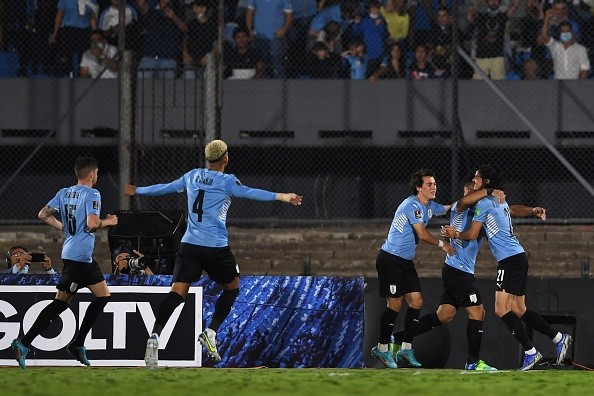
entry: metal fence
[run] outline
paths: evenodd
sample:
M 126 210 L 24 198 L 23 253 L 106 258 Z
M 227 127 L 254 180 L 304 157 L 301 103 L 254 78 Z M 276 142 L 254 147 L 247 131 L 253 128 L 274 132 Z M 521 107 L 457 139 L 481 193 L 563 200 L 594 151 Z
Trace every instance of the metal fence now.
M 459 197 L 462 183 L 480 163 L 489 162 L 501 167 L 507 179 L 506 192 L 511 202 L 547 206 L 550 220 L 558 222 L 594 222 L 591 160 L 594 153 L 594 116 L 590 110 L 592 82 L 528 81 L 486 83 L 472 80 L 472 60 L 462 62 L 451 80 L 415 81 L 422 71 L 414 66 L 419 55 L 414 49 L 424 36 L 432 77 L 438 77 L 434 70 L 445 57 L 448 68 L 453 60 L 454 37 L 444 41 L 412 24 L 407 39 L 391 37 L 384 44 L 398 40 L 402 62 L 368 62 L 367 81 L 355 81 L 353 54 L 341 53 L 361 38 L 345 11 L 362 14 L 368 22 L 367 8 L 351 7 L 349 1 L 327 1 L 319 11 L 313 1 L 293 1 L 293 26 L 286 32 L 279 70 L 272 58 L 276 43 L 255 36 L 248 56 L 238 56 L 238 37 L 251 12 L 244 1 L 212 1 L 186 6 L 186 1 L 139 1 L 120 6 L 118 1 L 59 2 L 84 6 L 89 26 L 77 31 L 61 28 L 54 44 L 51 37 L 57 9 L 55 1 L 5 2 L 0 74 L 28 77 L 16 80 L 0 79 L 1 118 L 0 153 L 4 159 L 0 179 L 0 223 L 35 223 L 37 212 L 59 188 L 74 183 L 73 162 L 78 155 L 92 155 L 100 160 L 99 188 L 106 212 L 127 208 L 168 210 L 186 208 L 184 195 L 128 200 L 120 194 L 126 181 L 142 185 L 172 181 L 193 167 L 203 166 L 203 145 L 215 136 L 230 141 L 230 171 L 248 185 L 276 191 L 294 191 L 306 196 L 300 209 L 244 201 L 232 204 L 229 219 L 238 223 L 361 221 L 383 220 L 392 217 L 396 204 L 409 194 L 409 176 L 420 167 L 432 167 L 438 174 L 438 200 L 447 203 Z M 509 22 L 504 46 L 508 80 L 527 77 L 518 69 L 528 57 L 538 62 L 538 78 L 551 77 L 552 64 L 543 47 L 528 43 L 526 27 L 536 25 L 542 3 L 527 1 Z M 322 67 L 312 48 L 324 49 L 308 33 L 333 6 L 341 11 L 338 24 L 325 24 L 321 36 L 328 42 L 336 28 L 343 34 L 331 45 L 337 51 L 332 68 Z M 435 22 L 442 3 L 458 18 L 452 26 L 459 25 L 460 46 L 476 56 L 476 37 L 467 36 L 466 16 L 471 4 L 434 2 Z M 566 4 L 569 19 L 579 22 L 582 43 L 590 49 L 592 18 L 586 14 L 586 2 Z M 65 44 L 83 36 L 86 57 Z M 93 14 L 104 30 L 105 39 L 92 33 Z M 421 2 L 409 5 L 404 16 L 426 10 Z M 254 30 L 261 22 L 255 1 Z M 263 77 L 262 81 L 236 81 L 249 76 Z M 197 17 L 205 8 L 211 23 Z M 117 25 L 119 15 L 126 15 L 127 25 Z M 385 5 L 387 27 L 393 10 Z

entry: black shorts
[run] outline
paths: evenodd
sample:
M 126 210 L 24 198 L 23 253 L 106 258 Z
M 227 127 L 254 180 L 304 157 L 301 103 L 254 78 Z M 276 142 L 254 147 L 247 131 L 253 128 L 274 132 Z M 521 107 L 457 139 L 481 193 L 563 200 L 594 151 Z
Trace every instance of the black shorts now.
M 527 256 L 525 253 L 520 253 L 502 260 L 498 263 L 498 267 L 496 283 L 496 291 L 504 291 L 510 294 L 521 296 L 525 295 L 529 266 Z
M 381 298 L 387 297 L 394 298 L 400 297 L 408 293 L 421 291 L 420 283 L 416 269 L 412 260 L 407 260 L 398 256 L 393 255 L 380 249 L 376 261 L 376 268 L 378 273 L 379 287 L 379 294 Z
M 93 285 L 104 281 L 104 276 L 97 262 L 94 260 L 90 263 L 75 261 L 66 259 L 62 259 L 64 266 L 57 285 L 57 289 L 72 295 L 76 293 L 79 289 Z
M 227 284 L 240 274 L 239 269 L 233 254 L 228 246 L 220 248 L 200 246 L 186 243 L 181 243 L 176 259 L 173 276 L 173 282 L 191 283 L 199 280 L 203 270 L 208 274 L 209 278 L 219 284 Z
M 444 264 L 442 271 L 443 289 L 439 305 L 447 304 L 453 306 L 457 309 L 461 307 L 480 306 L 483 302 L 478 288 L 478 284 L 474 275 L 457 269 Z

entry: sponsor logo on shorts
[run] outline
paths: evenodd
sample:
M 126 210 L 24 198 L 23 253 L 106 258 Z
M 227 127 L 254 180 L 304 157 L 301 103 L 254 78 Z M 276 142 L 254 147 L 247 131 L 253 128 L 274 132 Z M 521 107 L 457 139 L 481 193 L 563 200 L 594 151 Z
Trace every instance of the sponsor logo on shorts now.
M 471 293 L 469 296 L 471 302 L 473 303 L 477 303 L 478 300 L 477 297 L 476 293 Z
M 397 286 L 393 284 L 391 284 L 390 287 L 390 293 L 392 294 L 396 294 L 397 290 Z

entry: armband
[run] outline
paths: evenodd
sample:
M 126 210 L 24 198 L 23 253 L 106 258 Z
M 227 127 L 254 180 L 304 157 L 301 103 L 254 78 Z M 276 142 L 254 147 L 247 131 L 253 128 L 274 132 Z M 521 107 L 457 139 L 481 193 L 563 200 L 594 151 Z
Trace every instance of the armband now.
M 488 189 L 487 190 L 487 195 L 493 195 L 494 189 L 490 188 Z
M 444 246 L 444 242 L 442 240 L 438 240 L 438 246 L 439 248 L 443 248 Z

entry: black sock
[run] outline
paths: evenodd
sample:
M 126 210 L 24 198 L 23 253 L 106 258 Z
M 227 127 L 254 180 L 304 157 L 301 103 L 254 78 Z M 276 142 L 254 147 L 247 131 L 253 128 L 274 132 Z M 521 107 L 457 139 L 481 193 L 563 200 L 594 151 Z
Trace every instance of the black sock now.
M 551 327 L 538 312 L 528 309 L 521 318 L 521 320 L 530 325 L 534 329 L 552 339 L 556 336 L 558 332 Z
M 434 312 L 429 314 L 425 315 L 419 319 L 415 336 L 422 334 L 431 330 L 441 325 L 442 324 L 439 319 L 437 313 Z
M 380 327 L 379 344 L 389 344 L 395 321 L 399 313 L 387 307 L 386 307 L 383 312 L 381 318 Z
M 93 300 L 89 305 L 85 314 L 79 330 L 73 342 L 76 345 L 83 346 L 86 337 L 96 320 L 103 311 L 104 308 L 111 298 L 111 296 L 106 296 L 104 297 L 98 297 Z
M 215 309 L 213 315 L 213 319 L 208 327 L 216 332 L 222 323 L 229 314 L 234 303 L 236 299 L 239 294 L 239 288 L 234 290 L 224 290 L 217 300 L 215 304 Z
M 184 302 L 184 298 L 180 294 L 173 292 L 169 292 L 165 299 L 161 304 L 158 311 L 155 323 L 152 330 L 152 333 L 156 333 L 159 335 L 176 308 Z
M 525 330 L 521 320 L 512 312 L 510 311 L 501 318 L 507 326 L 510 331 L 521 344 L 524 350 L 527 351 L 533 348 L 533 345 L 530 340 Z
M 477 363 L 479 359 L 482 337 L 483 333 L 482 329 L 483 325 L 483 321 L 479 320 L 468 319 L 467 326 L 468 357 L 467 363 Z
M 24 346 L 29 347 L 34 339 L 46 328 L 51 324 L 53 320 L 69 307 L 69 304 L 61 300 L 55 299 L 41 311 L 39 315 L 30 329 L 24 336 L 21 341 Z
M 404 335 L 403 342 L 412 343 L 414 336 L 416 336 L 419 323 L 420 309 L 416 309 L 408 307 L 405 318 L 404 329 L 405 333 Z

